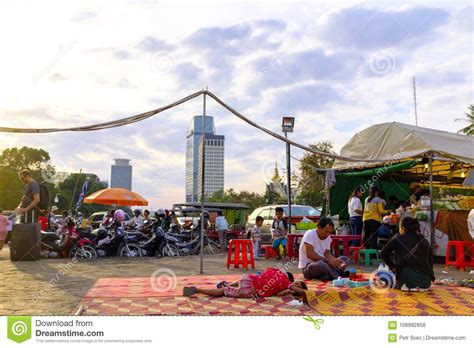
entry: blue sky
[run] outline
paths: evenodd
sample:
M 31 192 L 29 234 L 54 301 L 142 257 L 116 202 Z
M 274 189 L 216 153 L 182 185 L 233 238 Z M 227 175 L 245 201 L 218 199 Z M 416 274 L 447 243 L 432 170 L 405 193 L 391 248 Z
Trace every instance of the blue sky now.
M 304 144 L 331 140 L 337 151 L 357 131 L 376 123 L 395 121 L 414 124 L 411 78 L 416 75 L 417 85 L 419 125 L 454 132 L 464 125 L 453 120 L 462 116 L 473 99 L 473 6 L 468 2 L 421 2 L 376 1 L 327 3 L 323 2 L 209 2 L 205 4 L 148 0 L 150 1 L 40 2 L 0 1 L 0 37 L 3 49 L 0 58 L 0 125 L 15 127 L 65 127 L 109 120 L 153 109 L 206 87 L 250 118 L 275 131 L 279 131 L 282 115 L 296 116 L 296 128 L 291 137 Z M 192 116 L 201 113 L 202 103 L 199 99 L 138 124 L 107 131 L 42 135 L 0 134 L 0 148 L 24 145 L 41 147 L 49 151 L 56 165 L 62 170 L 94 172 L 109 181 L 111 159 L 118 157 L 131 158 L 134 166 L 134 189 L 150 199 L 152 207 L 165 207 L 184 199 L 184 149 L 186 129 Z M 207 114 L 215 116 L 217 132 L 226 135 L 226 188 L 244 189 L 263 192 L 265 180 L 277 159 L 283 168 L 285 145 L 250 127 L 210 101 Z M 294 155 L 301 158 L 301 151 L 295 150 Z

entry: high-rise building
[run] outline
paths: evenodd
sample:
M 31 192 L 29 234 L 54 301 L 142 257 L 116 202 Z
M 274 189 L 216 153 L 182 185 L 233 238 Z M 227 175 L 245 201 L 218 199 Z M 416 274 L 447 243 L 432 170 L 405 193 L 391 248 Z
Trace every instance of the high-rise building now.
M 118 159 L 114 159 L 115 163 L 111 167 L 111 183 L 110 188 L 122 188 L 130 190 L 132 189 L 132 167 L 130 164 L 130 159 L 124 159 L 120 158 Z
M 202 116 L 194 116 L 189 125 L 186 138 L 186 202 L 198 202 L 200 193 L 199 189 L 200 175 L 199 177 L 200 155 L 200 145 L 202 133 Z M 205 178 L 207 180 L 205 185 L 207 189 L 208 178 L 211 179 L 219 173 L 222 174 L 222 183 L 216 190 L 223 190 L 223 185 L 224 165 L 223 161 L 224 143 L 224 137 L 212 140 L 217 141 L 221 141 L 222 155 L 221 167 L 217 168 L 217 160 L 215 157 L 213 161 L 213 166 L 209 166 L 210 173 L 206 168 Z M 206 116 L 204 119 L 205 123 L 205 127 L 206 138 L 215 136 L 215 128 L 213 116 Z M 205 153 L 207 157 L 209 150 L 209 158 L 211 159 L 216 154 L 217 148 L 207 148 Z M 212 145 L 212 147 L 216 147 L 218 145 Z M 218 186 L 213 184 L 212 186 L 216 187 Z
M 206 135 L 205 144 L 204 171 L 205 176 L 204 179 L 204 192 L 205 196 L 210 196 L 216 192 L 224 189 L 224 145 L 225 137 L 222 135 Z M 198 197 L 201 198 L 202 188 L 202 141 L 200 141 L 199 152 L 199 159 L 200 157 L 198 175 Z

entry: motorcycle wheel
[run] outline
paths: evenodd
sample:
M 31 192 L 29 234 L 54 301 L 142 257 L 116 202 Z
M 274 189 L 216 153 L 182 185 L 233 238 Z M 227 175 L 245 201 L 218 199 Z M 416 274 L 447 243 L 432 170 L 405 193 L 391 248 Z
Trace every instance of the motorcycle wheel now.
M 204 255 L 217 255 L 219 251 L 219 245 L 216 243 L 212 241 L 208 241 L 208 243 L 206 244 L 204 244 Z
M 179 250 L 176 245 L 172 244 L 166 244 L 162 249 L 161 253 L 163 257 L 176 257 L 180 256 L 179 254 Z
M 98 255 L 96 249 L 92 246 L 88 245 L 84 245 L 86 246 L 71 249 L 69 255 L 70 258 L 83 259 L 94 259 L 98 258 Z
M 122 245 L 119 250 L 118 255 L 118 256 L 123 257 L 141 257 L 143 252 L 142 251 L 141 247 L 137 244 L 133 243 L 127 243 L 127 245 L 123 244 Z M 127 248 L 128 245 L 128 250 Z

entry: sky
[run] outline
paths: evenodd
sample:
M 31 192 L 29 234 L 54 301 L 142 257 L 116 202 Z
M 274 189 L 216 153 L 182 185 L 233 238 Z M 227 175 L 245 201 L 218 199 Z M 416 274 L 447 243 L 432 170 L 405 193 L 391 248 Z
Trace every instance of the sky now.
M 412 76 L 416 76 L 419 126 L 456 132 L 465 125 L 454 120 L 462 117 L 473 100 L 473 5 L 468 1 L 287 2 L 193 2 L 144 0 L 140 1 L 0 1 L 0 40 L 2 47 L 0 58 L 0 126 L 33 128 L 78 126 L 113 120 L 158 108 L 206 87 L 242 114 L 273 131 L 281 132 L 281 116 L 295 116 L 296 122 L 291 138 L 305 145 L 330 140 L 337 152 L 356 132 L 374 124 L 394 121 L 414 124 Z M 16 146 L 41 147 L 49 152 L 53 163 L 62 172 L 95 172 L 101 179 L 110 181 L 110 166 L 115 158 L 131 158 L 133 166 L 133 189 L 149 200 L 151 208 L 168 207 L 185 199 L 185 135 L 191 117 L 202 113 L 202 97 L 147 120 L 121 128 L 83 133 L 27 134 L 0 133 L 0 150 Z M 207 114 L 214 116 L 217 133 L 226 136 L 225 161 L 225 188 L 263 192 L 276 162 L 282 170 L 285 166 L 285 144 L 251 127 L 208 99 Z M 301 159 L 303 151 L 294 148 L 291 155 Z M 299 163 L 292 159 L 292 168 L 297 169 Z

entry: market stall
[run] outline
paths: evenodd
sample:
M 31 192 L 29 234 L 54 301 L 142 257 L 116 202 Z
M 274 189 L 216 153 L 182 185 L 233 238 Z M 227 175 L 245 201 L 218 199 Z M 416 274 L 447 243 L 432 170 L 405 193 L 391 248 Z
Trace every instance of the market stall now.
M 364 187 L 366 192 L 372 186 L 377 186 L 384 192 L 388 208 L 395 210 L 389 203 L 390 198 L 395 197 L 406 205 L 403 214 L 409 214 L 418 218 L 422 223 L 422 232 L 435 247 L 436 255 L 444 256 L 447 240 L 473 240 L 468 232 L 467 217 L 469 210 L 474 208 L 474 188 L 470 179 L 474 162 L 474 137 L 393 122 L 375 125 L 356 133 L 341 150 L 341 156 L 365 158 L 368 162 L 347 162 L 336 160 L 331 171 L 326 171 L 327 202 L 325 209 L 326 215 L 337 215 L 340 221 L 348 220 L 347 201 L 352 190 L 359 186 Z M 413 196 L 417 199 L 415 205 Z

